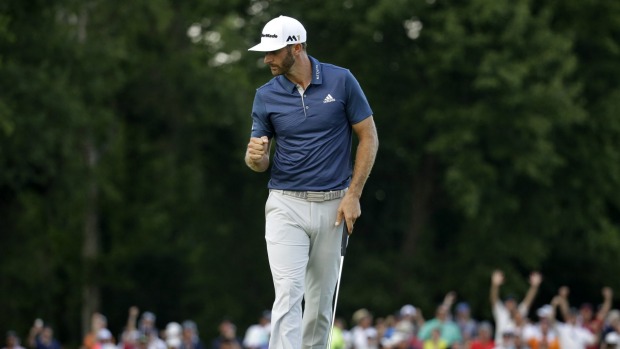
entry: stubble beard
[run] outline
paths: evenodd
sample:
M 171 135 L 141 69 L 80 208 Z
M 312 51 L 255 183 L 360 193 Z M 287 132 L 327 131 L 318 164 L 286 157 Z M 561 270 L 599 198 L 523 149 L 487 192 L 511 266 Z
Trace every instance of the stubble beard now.
M 291 52 L 291 49 L 289 45 L 287 48 L 287 54 L 280 66 L 276 66 L 272 66 L 272 68 L 271 73 L 272 71 L 273 76 L 284 75 L 286 75 L 294 64 L 295 63 L 295 59 Z M 274 67 L 277 69 L 273 70 Z

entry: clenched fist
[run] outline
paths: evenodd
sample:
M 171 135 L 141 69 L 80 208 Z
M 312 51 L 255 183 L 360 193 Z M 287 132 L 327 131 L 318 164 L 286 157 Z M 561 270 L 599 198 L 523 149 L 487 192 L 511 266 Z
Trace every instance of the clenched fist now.
M 246 156 L 245 160 L 247 165 L 253 170 L 258 172 L 262 172 L 266 170 L 269 165 L 269 141 L 268 137 L 264 136 L 259 138 L 255 137 L 251 137 L 247 147 Z

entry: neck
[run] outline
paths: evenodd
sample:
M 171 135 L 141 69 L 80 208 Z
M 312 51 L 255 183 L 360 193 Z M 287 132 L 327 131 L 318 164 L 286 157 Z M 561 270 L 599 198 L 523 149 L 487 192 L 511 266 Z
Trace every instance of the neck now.
M 304 90 L 308 87 L 312 80 L 311 62 L 308 56 L 304 51 L 300 54 L 291 70 L 285 74 L 289 80 L 297 85 L 301 86 Z

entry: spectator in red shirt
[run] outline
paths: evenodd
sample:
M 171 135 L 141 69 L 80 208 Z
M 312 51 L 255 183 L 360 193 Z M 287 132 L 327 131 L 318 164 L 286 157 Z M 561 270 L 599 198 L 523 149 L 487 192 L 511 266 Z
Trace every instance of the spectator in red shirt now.
M 471 341 L 468 349 L 491 349 L 495 348 L 495 344 L 493 336 L 493 330 L 492 326 L 489 322 L 483 321 L 478 325 L 478 329 L 477 334 Z

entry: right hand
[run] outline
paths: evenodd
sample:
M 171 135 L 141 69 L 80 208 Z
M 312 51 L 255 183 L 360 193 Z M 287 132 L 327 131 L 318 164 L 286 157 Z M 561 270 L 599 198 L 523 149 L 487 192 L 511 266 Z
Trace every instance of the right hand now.
M 137 317 L 139 314 L 139 308 L 136 306 L 131 306 L 129 309 L 129 316 L 133 317 Z
M 455 291 L 451 291 L 447 293 L 444 298 L 444 304 L 453 304 L 456 299 L 457 295 Z
M 538 287 L 541 284 L 542 280 L 542 274 L 536 271 L 535 271 L 530 274 L 530 285 L 534 287 Z
M 494 270 L 492 274 L 492 284 L 496 286 L 502 285 L 504 281 L 504 275 L 502 271 L 500 270 Z
M 247 151 L 249 159 L 255 162 L 259 161 L 266 155 L 269 150 L 269 141 L 268 137 L 264 136 L 260 138 L 255 137 L 251 137 L 247 147 Z

